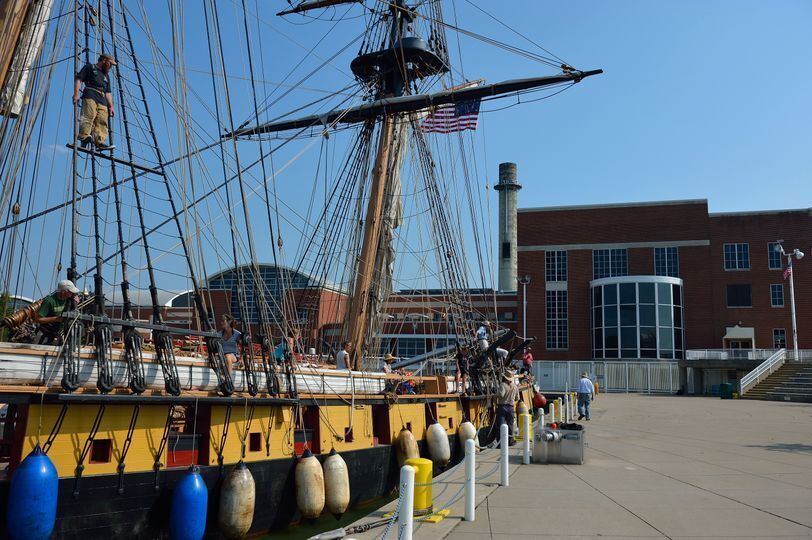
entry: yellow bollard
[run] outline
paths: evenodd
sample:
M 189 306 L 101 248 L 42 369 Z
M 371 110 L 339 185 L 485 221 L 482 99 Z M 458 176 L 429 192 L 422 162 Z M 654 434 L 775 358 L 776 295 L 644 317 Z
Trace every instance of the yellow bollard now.
M 524 417 L 526 416 L 531 417 L 530 426 L 530 436 L 532 441 L 533 434 L 532 419 L 531 414 L 519 414 L 517 424 L 518 422 L 518 435 L 516 438 L 517 441 L 524 441 Z
M 411 465 L 415 470 L 414 507 L 414 515 L 423 515 L 431 513 L 433 510 L 432 490 L 433 470 L 433 465 L 431 460 L 423 458 L 410 458 L 405 461 L 405 465 Z

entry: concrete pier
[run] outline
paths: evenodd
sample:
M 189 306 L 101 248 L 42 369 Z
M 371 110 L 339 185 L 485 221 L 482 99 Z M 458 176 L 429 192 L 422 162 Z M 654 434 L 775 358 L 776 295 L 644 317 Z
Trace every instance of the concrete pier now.
M 593 406 L 592 421 L 587 424 L 587 445 L 585 465 L 521 465 L 520 444 L 512 449 L 510 487 L 498 487 L 499 470 L 486 477 L 498 460 L 498 451 L 484 451 L 477 456 L 476 521 L 463 522 L 464 496 L 449 506 L 450 514 L 438 524 L 416 522 L 414 538 L 459 540 L 543 538 L 812 538 L 812 405 L 806 404 L 701 398 L 609 394 L 599 396 Z M 465 471 L 460 466 L 435 480 L 435 508 L 442 507 L 461 489 Z M 380 537 L 383 529 L 373 529 L 367 533 L 350 535 L 358 539 Z

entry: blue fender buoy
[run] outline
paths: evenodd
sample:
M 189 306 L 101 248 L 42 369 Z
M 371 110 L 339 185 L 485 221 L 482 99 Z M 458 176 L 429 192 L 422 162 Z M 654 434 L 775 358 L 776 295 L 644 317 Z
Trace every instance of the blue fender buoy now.
M 208 499 L 208 494 L 206 485 L 196 466 L 191 466 L 186 473 L 176 484 L 173 491 L 169 527 L 169 532 L 171 540 L 201 540 L 205 534 Z
M 12 539 L 49 540 L 55 525 L 58 489 L 58 475 L 56 469 L 51 461 L 38 444 L 31 453 L 25 458 L 14 472 L 12 477 L 8 496 L 7 517 L 8 536 Z

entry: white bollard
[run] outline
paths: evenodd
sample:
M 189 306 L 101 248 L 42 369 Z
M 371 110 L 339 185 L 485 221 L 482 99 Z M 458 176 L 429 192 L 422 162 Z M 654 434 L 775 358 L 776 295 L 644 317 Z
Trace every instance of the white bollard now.
M 414 486 L 415 472 L 414 468 L 408 465 L 404 465 L 401 469 L 400 476 L 400 502 L 398 532 L 398 539 L 411 540 L 413 529 L 414 495 Z
M 501 454 L 500 458 L 501 466 L 501 474 L 500 485 L 505 486 L 509 486 L 509 459 L 508 448 L 509 444 L 508 427 L 506 423 L 502 423 L 500 430 L 500 446 Z
M 465 503 L 465 521 L 469 521 L 473 522 L 475 519 L 475 462 L 476 451 L 474 439 L 468 439 L 465 444 L 465 476 L 466 480 Z
M 540 424 L 541 428 L 544 428 L 545 424 L 545 414 L 543 409 L 540 409 L 539 412 Z
M 561 398 L 557 398 L 557 407 L 556 407 L 558 415 L 558 421 L 559 423 L 563 422 L 563 402 Z
M 530 441 L 531 437 L 530 433 L 531 429 L 531 420 L 530 415 L 523 415 L 524 430 L 523 449 L 524 450 L 523 457 L 523 464 L 528 465 L 530 462 Z

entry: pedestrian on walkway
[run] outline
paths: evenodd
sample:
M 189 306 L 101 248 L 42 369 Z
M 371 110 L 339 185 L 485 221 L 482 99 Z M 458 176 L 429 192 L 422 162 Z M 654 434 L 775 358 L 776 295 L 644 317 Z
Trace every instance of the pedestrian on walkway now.
M 579 415 L 578 420 L 586 419 L 588 422 L 590 419 L 590 404 L 594 397 L 594 384 L 589 378 L 587 372 L 583 372 L 578 384 L 577 395 L 577 407 Z

